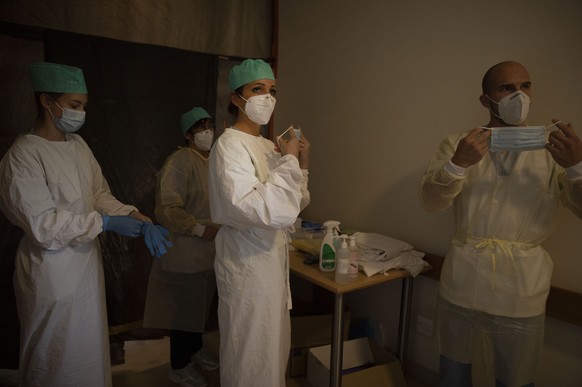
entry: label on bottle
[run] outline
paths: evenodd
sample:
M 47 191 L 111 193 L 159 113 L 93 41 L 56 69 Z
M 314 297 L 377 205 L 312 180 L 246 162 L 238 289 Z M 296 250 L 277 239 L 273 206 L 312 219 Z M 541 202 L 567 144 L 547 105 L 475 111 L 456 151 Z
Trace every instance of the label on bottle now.
M 349 260 L 341 259 L 342 260 L 338 260 L 337 264 L 336 273 L 341 275 L 342 274 L 347 275 L 349 274 L 350 266 L 350 262 Z
M 348 272 L 351 278 L 357 277 L 359 269 L 359 252 L 357 251 L 351 251 L 350 255 Z
M 327 244 L 325 244 L 322 249 L 322 261 L 321 265 L 323 269 L 329 270 L 333 270 L 335 267 L 335 251 Z

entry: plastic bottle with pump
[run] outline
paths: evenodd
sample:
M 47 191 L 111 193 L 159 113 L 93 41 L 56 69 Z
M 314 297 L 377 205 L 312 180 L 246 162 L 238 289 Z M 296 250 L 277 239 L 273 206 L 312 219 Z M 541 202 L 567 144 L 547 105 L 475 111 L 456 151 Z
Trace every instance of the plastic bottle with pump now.
M 350 258 L 351 250 L 349 249 L 347 241 L 348 237 L 347 235 L 342 235 L 337 238 L 341 238 L 341 243 L 339 247 L 336 252 L 336 261 L 335 282 L 337 283 L 344 284 L 350 282 Z
M 351 281 L 357 278 L 359 269 L 360 250 L 356 243 L 356 238 L 353 236 L 349 236 L 349 248 L 350 252 L 349 265 L 349 277 Z
M 320 249 L 319 263 L 319 267 L 320 271 L 327 272 L 331 272 L 335 270 L 335 266 L 336 262 L 335 258 L 336 254 L 336 250 L 334 244 L 334 237 L 337 237 L 340 223 L 341 222 L 333 220 L 329 220 L 322 223 L 326 230 Z

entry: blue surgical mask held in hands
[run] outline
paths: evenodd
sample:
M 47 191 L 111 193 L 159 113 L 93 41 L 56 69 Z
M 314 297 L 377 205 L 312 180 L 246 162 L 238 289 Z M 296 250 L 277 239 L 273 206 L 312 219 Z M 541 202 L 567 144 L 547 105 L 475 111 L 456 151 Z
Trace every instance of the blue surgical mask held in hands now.
M 504 97 L 498 102 L 495 101 L 486 95 L 490 101 L 498 105 L 498 111 L 499 115 L 495 114 L 489 107 L 490 112 L 495 116 L 504 122 L 509 125 L 518 125 L 524 123 L 527 118 L 529 112 L 530 100 L 529 96 L 521 91 L 517 91 Z
M 62 108 L 57 102 L 53 100 L 53 101 L 63 112 L 61 118 L 56 118 L 52 112 L 48 110 L 52 117 L 53 121 L 59 130 L 70 133 L 75 132 L 81 128 L 85 122 L 86 112 L 68 108 Z
M 130 216 L 112 216 L 102 215 L 103 225 L 103 231 L 112 231 L 123 236 L 135 238 L 141 235 L 142 226 L 144 222 Z
M 165 238 L 169 235 L 169 231 L 163 227 L 159 225 L 154 225 L 153 223 L 143 222 L 142 233 L 144 236 L 145 243 L 149 250 L 151 255 L 154 256 L 161 257 L 167 253 L 167 248 L 172 247 L 172 243 Z
M 484 128 L 491 130 L 490 145 L 490 151 L 494 152 L 499 151 L 522 151 L 544 149 L 546 142 L 546 131 L 551 127 L 557 125 L 555 124 L 546 127 L 542 126 L 519 126 Z

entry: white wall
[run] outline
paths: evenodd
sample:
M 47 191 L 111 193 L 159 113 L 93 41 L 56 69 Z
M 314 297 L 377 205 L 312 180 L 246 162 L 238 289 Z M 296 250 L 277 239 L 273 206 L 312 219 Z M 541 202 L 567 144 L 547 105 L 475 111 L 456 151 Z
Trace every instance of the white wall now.
M 304 218 L 318 221 L 333 218 L 354 229 L 378 232 L 409 241 L 419 250 L 445 255 L 453 229 L 452 213 L 428 214 L 419 206 L 417 184 L 430 158 L 445 134 L 485 124 L 489 116 L 478 100 L 482 75 L 493 64 L 509 59 L 521 62 L 530 70 L 534 88 L 529 124 L 536 125 L 550 124 L 553 117 L 574 122 L 582 134 L 582 49 L 582 3 L 578 1 L 491 1 L 487 2 L 352 0 L 280 1 L 278 84 L 279 92 L 275 133 L 292 123 L 301 127 L 312 145 L 312 164 L 310 170 L 311 205 L 303 214 Z M 555 260 L 554 285 L 582 293 L 582 250 L 578 241 L 582 222 L 563 210 L 557 232 L 545 245 Z M 351 297 L 351 306 L 364 314 L 382 314 L 375 309 L 384 303 L 390 311 L 381 317 L 388 327 L 398 312 L 384 288 Z M 421 337 L 411 337 L 411 357 L 429 368 L 435 368 L 434 354 L 428 359 L 426 354 L 433 346 Z M 420 300 L 432 298 L 438 286 L 432 280 L 421 279 L 414 297 Z M 432 317 L 434 302 L 415 304 L 415 312 Z M 580 337 L 580 329 L 569 325 L 558 330 Z M 568 340 L 559 332 L 549 332 L 551 340 Z M 575 351 L 564 356 L 582 361 L 582 353 Z M 582 384 L 582 371 L 573 369 L 575 379 Z M 387 344 L 394 343 L 394 337 L 388 337 Z

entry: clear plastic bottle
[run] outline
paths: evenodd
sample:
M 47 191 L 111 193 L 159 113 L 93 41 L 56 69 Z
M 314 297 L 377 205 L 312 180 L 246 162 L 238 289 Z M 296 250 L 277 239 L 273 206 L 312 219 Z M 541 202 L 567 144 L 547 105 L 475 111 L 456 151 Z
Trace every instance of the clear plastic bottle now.
M 319 265 L 320 271 L 327 272 L 331 272 L 335 270 L 336 264 L 336 249 L 334 245 L 334 238 L 337 238 L 340 221 L 331 220 L 326 221 L 322 224 L 326 228 L 326 232 L 323 238 L 322 243 L 320 248 Z
M 349 277 L 352 281 L 357 278 L 359 269 L 359 262 L 361 254 L 360 250 L 356 243 L 356 238 L 353 236 L 349 236 L 349 248 L 350 252 L 349 267 Z
M 341 242 L 340 247 L 336 252 L 336 261 L 335 282 L 337 283 L 344 284 L 350 282 L 350 276 L 349 272 L 350 266 L 350 258 L 351 250 L 349 249 L 347 241 L 348 237 L 347 235 L 342 235 L 338 238 L 341 238 Z

